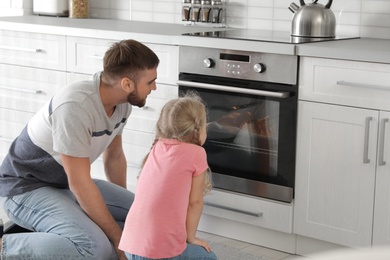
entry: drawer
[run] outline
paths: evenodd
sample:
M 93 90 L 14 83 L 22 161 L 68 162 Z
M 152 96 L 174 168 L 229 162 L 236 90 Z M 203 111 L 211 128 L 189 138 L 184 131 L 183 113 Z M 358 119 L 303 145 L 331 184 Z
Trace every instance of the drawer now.
M 53 71 L 48 70 L 25 67 L 10 65 L 0 64 L 0 107 L 36 113 L 53 95 L 53 94 L 66 84 L 66 76 L 65 72 Z
M 123 143 L 126 143 L 132 145 L 136 145 L 148 147 L 150 148 L 153 142 L 155 135 L 156 134 L 152 133 L 137 131 L 126 129 L 125 128 L 122 135 L 122 139 Z
M 156 124 L 157 120 L 156 119 L 152 119 L 141 117 L 137 117 L 132 114 L 131 114 L 127 121 L 127 123 L 125 127 L 125 129 L 140 131 L 150 133 L 155 133 Z
M 81 74 L 77 73 L 67 72 L 66 75 L 66 83 L 67 85 L 72 83 L 75 82 L 89 80 L 93 79 L 92 78 L 91 74 Z
M 301 61 L 299 89 L 299 99 L 313 101 L 353 106 L 376 109 L 390 110 L 390 64 L 384 64 L 363 62 L 303 57 Z
M 103 69 L 103 58 L 106 51 L 115 40 L 108 40 L 89 38 L 67 37 L 67 50 L 68 54 L 67 65 L 67 71 L 72 72 L 82 73 L 89 74 L 93 74 Z
M 5 30 L 0 30 L 0 62 L 4 63 L 27 66 L 57 70 L 66 70 L 66 37 L 64 36 L 44 34 L 11 31 Z
M 88 74 L 92 74 L 103 69 L 103 58 L 106 51 L 116 40 L 109 40 L 89 38 L 71 37 L 67 37 L 67 50 L 68 54 L 67 67 L 67 71 Z M 158 75 L 157 82 L 160 83 L 175 84 L 178 76 L 178 46 L 151 44 L 144 43 L 156 53 L 160 60 L 160 63 L 158 67 Z
M 10 146 L 13 141 L 20 133 L 34 114 L 35 113 L 29 113 L 10 109 L 0 108 L 0 164 L 8 152 Z
M 5 138 L 0 137 L 0 164 L 1 164 L 7 154 L 8 154 L 9 148 L 10 147 L 13 140 L 12 140 Z
M 149 146 L 134 145 L 134 144 L 123 143 L 123 148 L 127 161 L 128 165 L 134 167 L 140 167 L 145 157 L 149 152 L 151 147 Z
M 0 126 L 1 124 L 0 133 L 0 138 L 2 138 L 2 140 L 12 141 L 16 138 L 26 125 L 31 118 L 33 117 L 34 113 L 23 112 L 21 111 L 3 108 L 0 108 Z
M 219 190 L 212 190 L 211 193 L 207 194 L 204 199 L 204 205 L 203 214 L 214 216 L 261 227 L 288 233 L 292 233 L 293 208 L 292 204 L 278 202 L 232 193 Z
M 127 167 L 127 187 L 130 191 L 135 192 L 135 189 L 140 170 L 140 169 L 141 168 L 129 165 Z M 101 179 L 106 180 L 105 172 L 104 171 L 104 167 L 102 159 L 98 158 L 91 166 L 91 174 L 92 178 Z
M 161 110 L 165 104 L 166 104 L 167 100 L 154 98 L 152 97 L 148 97 L 146 101 L 146 103 L 144 107 L 140 108 L 136 106 L 133 106 L 131 116 L 153 119 L 157 120 L 158 119 L 161 112 Z

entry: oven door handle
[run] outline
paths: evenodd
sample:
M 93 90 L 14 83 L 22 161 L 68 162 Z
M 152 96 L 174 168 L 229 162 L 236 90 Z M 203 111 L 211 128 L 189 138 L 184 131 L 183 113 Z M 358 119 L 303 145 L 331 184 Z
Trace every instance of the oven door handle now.
M 290 93 L 288 92 L 276 92 L 260 90 L 241 88 L 229 86 L 203 83 L 187 81 L 178 80 L 176 85 L 180 85 L 190 87 L 200 88 L 214 90 L 218 90 L 222 91 L 238 93 L 255 95 L 260 96 L 272 97 L 279 98 L 286 98 L 290 97 Z

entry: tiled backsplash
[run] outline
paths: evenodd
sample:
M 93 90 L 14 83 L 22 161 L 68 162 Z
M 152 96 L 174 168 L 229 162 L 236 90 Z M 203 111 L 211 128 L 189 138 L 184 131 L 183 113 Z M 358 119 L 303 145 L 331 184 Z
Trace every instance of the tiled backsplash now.
M 337 35 L 369 37 L 390 39 L 390 0 L 334 0 L 331 9 L 335 12 L 337 24 L 336 31 Z M 128 20 L 160 22 L 163 23 L 183 23 L 181 20 L 181 6 L 182 0 L 90 0 L 90 16 L 94 18 L 104 18 Z M 293 14 L 287 9 L 293 0 L 227 0 L 226 22 L 229 27 L 272 30 L 283 31 L 289 31 Z M 22 9 L 24 14 L 31 14 L 33 0 L 0 0 L 0 14 L 7 13 L 11 10 L 18 14 Z M 319 0 L 319 3 L 326 4 L 328 0 Z M 294 0 L 298 5 L 300 0 Z M 312 0 L 306 0 L 309 4 Z

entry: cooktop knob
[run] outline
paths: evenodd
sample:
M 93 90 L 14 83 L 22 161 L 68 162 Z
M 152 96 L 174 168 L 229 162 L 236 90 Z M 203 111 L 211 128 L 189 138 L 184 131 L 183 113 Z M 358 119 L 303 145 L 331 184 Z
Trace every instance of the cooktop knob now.
M 215 64 L 213 60 L 210 58 L 205 58 L 203 61 L 203 63 L 204 67 L 208 68 L 212 68 Z
M 263 73 L 266 69 L 265 65 L 261 63 L 256 63 L 253 68 L 253 70 L 257 73 Z

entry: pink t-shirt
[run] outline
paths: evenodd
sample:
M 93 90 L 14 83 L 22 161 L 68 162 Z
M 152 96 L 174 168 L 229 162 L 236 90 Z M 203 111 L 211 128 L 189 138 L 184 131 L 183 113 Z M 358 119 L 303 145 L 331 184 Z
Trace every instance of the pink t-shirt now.
M 200 174 L 207 170 L 208 167 L 205 149 L 197 145 L 182 142 L 172 139 L 162 139 L 156 143 L 152 149 L 140 175 L 137 186 L 135 195 L 135 199 L 128 214 L 119 247 L 122 250 L 132 254 L 150 258 L 168 258 L 180 255 L 186 249 L 186 218 L 192 181 L 192 177 Z

